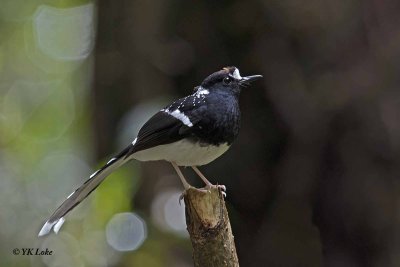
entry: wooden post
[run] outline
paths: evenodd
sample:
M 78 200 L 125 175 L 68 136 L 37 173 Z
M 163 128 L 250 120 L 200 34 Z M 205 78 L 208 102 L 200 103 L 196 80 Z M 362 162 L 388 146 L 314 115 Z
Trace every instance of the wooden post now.
M 193 254 L 194 266 L 199 267 L 217 267 L 222 266 L 237 267 L 239 264 L 230 223 L 223 195 L 220 189 L 214 187 L 208 192 L 193 188 L 186 190 L 184 197 L 187 229 L 190 236 L 193 248 Z

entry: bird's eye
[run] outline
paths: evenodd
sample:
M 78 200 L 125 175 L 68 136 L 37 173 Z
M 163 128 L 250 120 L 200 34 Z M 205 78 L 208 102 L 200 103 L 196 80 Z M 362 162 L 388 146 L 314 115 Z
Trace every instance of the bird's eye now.
M 232 81 L 233 80 L 229 77 L 225 77 L 223 80 L 223 82 L 225 85 L 229 85 Z

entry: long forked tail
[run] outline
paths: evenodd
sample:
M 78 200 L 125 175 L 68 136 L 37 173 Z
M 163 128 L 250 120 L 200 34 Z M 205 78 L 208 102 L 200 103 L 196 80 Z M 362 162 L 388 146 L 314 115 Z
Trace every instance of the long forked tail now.
M 106 177 L 119 167 L 125 163 L 129 160 L 127 157 L 134 145 L 130 145 L 120 153 L 116 156 L 110 160 L 101 168 L 92 174 L 88 180 L 84 182 L 84 184 L 72 193 L 68 197 L 55 211 L 46 222 L 43 226 L 38 235 L 38 236 L 42 236 L 48 234 L 54 226 L 54 232 L 57 233 L 61 227 L 65 220 L 64 216 L 68 213 L 74 208 L 81 202 L 103 182 Z

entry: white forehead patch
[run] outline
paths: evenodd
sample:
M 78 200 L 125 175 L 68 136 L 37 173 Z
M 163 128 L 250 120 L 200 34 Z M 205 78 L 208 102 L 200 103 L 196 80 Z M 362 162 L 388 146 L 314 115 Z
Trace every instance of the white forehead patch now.
M 241 80 L 242 78 L 240 74 L 239 69 L 235 68 L 234 73 L 233 71 L 232 77 L 237 80 Z

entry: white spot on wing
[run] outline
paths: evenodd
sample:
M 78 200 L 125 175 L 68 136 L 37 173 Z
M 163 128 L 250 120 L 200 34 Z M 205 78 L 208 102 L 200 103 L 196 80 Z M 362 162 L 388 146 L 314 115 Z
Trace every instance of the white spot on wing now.
M 206 89 L 200 86 L 197 91 L 193 96 L 197 98 L 199 98 L 204 99 L 205 95 L 206 95 L 210 93 L 209 90 Z M 195 98 L 193 100 L 193 102 L 195 102 Z
M 136 138 L 132 141 L 132 145 L 135 145 L 137 141 L 137 138 Z
M 182 112 L 178 109 L 177 109 L 173 111 L 172 112 L 167 109 L 165 110 L 161 110 L 163 111 L 174 117 L 178 119 L 184 124 L 187 126 L 192 127 L 193 125 L 189 118 Z
M 210 93 L 209 90 L 205 89 L 202 89 L 197 92 L 199 95 L 206 95 Z

